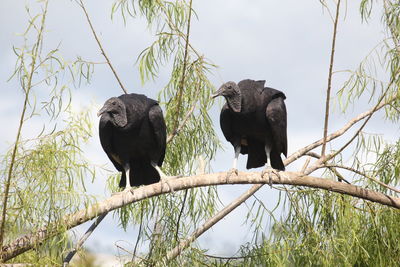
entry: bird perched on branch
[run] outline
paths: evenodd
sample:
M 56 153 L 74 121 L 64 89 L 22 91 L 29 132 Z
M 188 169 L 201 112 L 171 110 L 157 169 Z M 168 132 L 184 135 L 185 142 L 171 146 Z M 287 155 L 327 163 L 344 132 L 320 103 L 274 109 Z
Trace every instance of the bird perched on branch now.
M 211 97 L 224 96 L 227 102 L 221 110 L 220 119 L 220 125 L 225 138 L 234 146 L 235 155 L 232 168 L 228 175 L 233 172 L 237 173 L 237 161 L 239 154 L 248 154 L 247 169 L 260 167 L 266 164 L 269 159 L 272 168 L 279 170 L 285 170 L 280 154 L 287 156 L 287 118 L 286 109 L 284 101 L 286 97 L 283 92 L 268 87 L 264 87 L 265 80 L 256 81 L 247 79 L 241 81 L 237 84 L 231 81 L 224 83 Z
M 140 94 L 125 94 L 118 97 L 113 97 L 107 100 L 104 105 L 99 111 L 97 115 L 101 116 L 99 126 L 100 141 L 103 148 L 109 158 L 117 170 L 122 172 L 119 187 L 130 190 L 131 186 L 145 185 L 158 182 L 160 179 L 167 178 L 160 169 L 164 159 L 166 148 L 166 127 L 162 111 L 157 101 Z

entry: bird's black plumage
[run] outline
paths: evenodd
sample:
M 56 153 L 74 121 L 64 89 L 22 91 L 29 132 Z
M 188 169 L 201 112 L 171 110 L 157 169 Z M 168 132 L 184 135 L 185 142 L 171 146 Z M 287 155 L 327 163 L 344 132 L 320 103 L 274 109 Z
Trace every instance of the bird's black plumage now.
M 223 84 L 213 97 L 223 95 L 228 102 L 222 108 L 220 116 L 220 123 L 222 131 L 226 139 L 234 146 L 235 150 L 240 147 L 240 154 L 248 154 L 247 169 L 252 168 L 260 167 L 267 163 L 267 157 L 269 157 L 272 168 L 280 170 L 285 170 L 280 154 L 282 153 L 287 157 L 287 118 L 286 109 L 284 101 L 286 97 L 283 92 L 269 87 L 264 87 L 265 80 L 257 81 L 247 79 L 238 83 L 230 82 Z
M 104 150 L 116 169 L 122 173 L 119 187 L 126 187 L 126 172 L 129 172 L 129 184 L 134 186 L 145 185 L 160 181 L 160 175 L 156 169 L 152 166 L 152 163 L 161 166 L 164 159 L 166 147 L 166 127 L 162 111 L 157 101 L 140 94 L 125 94 L 118 97 L 114 97 L 107 100 L 97 115 L 101 116 L 99 126 L 99 132 L 101 144 Z

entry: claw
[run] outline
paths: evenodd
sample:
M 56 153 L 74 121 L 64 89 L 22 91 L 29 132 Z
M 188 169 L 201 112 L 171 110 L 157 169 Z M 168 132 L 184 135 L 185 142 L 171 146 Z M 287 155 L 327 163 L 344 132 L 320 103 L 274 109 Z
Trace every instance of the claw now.
M 174 178 L 172 177 L 167 177 L 169 178 L 165 177 L 162 177 L 161 176 L 160 181 L 167 184 L 169 188 L 170 191 L 172 191 L 170 192 L 174 194 L 175 192 L 173 188 L 171 186 L 168 180 L 171 178 Z
M 226 180 L 228 180 L 230 177 L 231 176 L 233 175 L 238 176 L 238 169 L 234 168 L 232 168 L 227 172 L 226 176 Z
M 261 176 L 264 177 L 264 175 L 268 173 L 268 180 L 269 178 L 268 183 L 271 188 L 272 186 L 272 174 L 273 174 L 277 177 L 278 177 L 279 181 L 281 178 L 279 172 L 280 171 L 275 169 L 269 168 L 268 167 L 266 168 L 262 171 Z

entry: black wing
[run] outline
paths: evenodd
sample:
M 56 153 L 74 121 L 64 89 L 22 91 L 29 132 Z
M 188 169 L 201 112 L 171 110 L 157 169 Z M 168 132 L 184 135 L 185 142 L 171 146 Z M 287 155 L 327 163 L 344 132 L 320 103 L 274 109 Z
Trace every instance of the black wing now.
M 287 157 L 287 114 L 285 105 L 284 100 L 284 96 L 279 96 L 271 100 L 266 109 L 266 117 L 270 125 L 272 131 L 273 141 L 275 147 L 278 151 L 279 154 L 282 153 Z
M 265 85 L 265 80 L 259 80 L 257 81 L 249 79 L 246 79 L 239 82 L 238 85 L 240 89 L 249 90 L 254 91 L 252 90 L 257 90 L 258 93 L 262 93 L 263 90 Z
M 163 115 L 162 110 L 158 104 L 156 104 L 150 108 L 149 113 L 149 120 L 154 132 L 155 137 L 160 153 L 158 161 L 158 165 L 161 166 L 163 162 L 165 156 L 166 146 L 166 126 Z
M 232 130 L 232 127 L 231 122 L 232 124 L 231 117 L 231 113 L 227 104 L 225 104 L 222 109 L 220 115 L 220 126 L 223 133 L 227 141 L 231 142 L 233 145 L 234 138 L 234 134 Z
M 99 134 L 101 145 L 106 153 L 108 157 L 113 164 L 117 170 L 123 172 L 124 170 L 120 159 L 118 155 L 114 152 L 112 147 L 113 129 L 112 130 L 113 125 L 107 120 L 102 117 L 100 120 L 99 127 Z M 107 115 L 102 115 L 105 116 Z

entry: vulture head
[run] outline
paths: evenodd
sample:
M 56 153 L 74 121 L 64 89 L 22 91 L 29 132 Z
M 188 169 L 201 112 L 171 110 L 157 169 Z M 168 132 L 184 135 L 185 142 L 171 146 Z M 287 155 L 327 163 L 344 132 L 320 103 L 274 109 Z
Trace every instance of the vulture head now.
M 125 104 L 120 99 L 116 97 L 112 97 L 106 101 L 104 105 L 99 111 L 97 114 L 99 116 L 106 114 L 110 117 L 110 121 L 116 126 L 118 127 L 122 127 L 126 126 L 127 122 L 127 117 Z
M 241 110 L 241 92 L 239 87 L 235 82 L 231 81 L 225 83 L 212 95 L 212 99 L 218 96 L 224 96 L 227 101 L 230 108 L 235 112 L 240 112 Z

